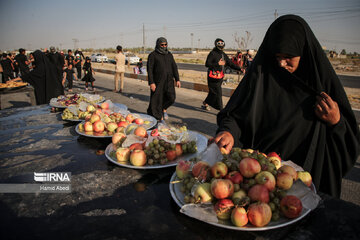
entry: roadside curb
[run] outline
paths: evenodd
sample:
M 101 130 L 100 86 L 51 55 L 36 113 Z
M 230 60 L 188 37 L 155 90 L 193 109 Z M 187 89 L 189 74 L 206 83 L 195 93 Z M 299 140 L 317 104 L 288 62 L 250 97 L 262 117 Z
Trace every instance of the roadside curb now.
M 181 87 L 184 88 L 199 91 L 204 92 L 208 92 L 208 86 L 205 84 L 196 83 L 185 81 L 181 81 Z M 130 78 L 141 80 L 143 81 L 147 81 L 147 75 L 142 75 L 125 72 L 124 76 Z M 223 96 L 228 97 L 230 97 L 233 93 L 236 90 L 231 88 L 226 88 L 222 87 L 222 92 Z M 115 71 L 113 70 L 99 69 L 95 69 L 94 67 L 94 71 L 107 74 L 115 74 Z

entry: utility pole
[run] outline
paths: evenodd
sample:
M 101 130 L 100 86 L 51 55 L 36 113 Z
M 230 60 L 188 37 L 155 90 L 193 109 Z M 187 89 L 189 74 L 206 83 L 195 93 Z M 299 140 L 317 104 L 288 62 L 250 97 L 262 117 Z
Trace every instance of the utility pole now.
M 74 49 L 75 51 L 78 47 L 78 44 L 79 40 L 75 38 L 71 39 L 74 41 Z
M 143 54 L 145 54 L 145 27 L 143 22 Z
M 166 32 L 167 28 L 164 24 L 163 28 L 164 34 L 165 39 L 166 37 Z
M 198 51 L 199 53 L 200 45 L 200 37 L 198 40 Z
M 193 51 L 193 38 L 194 34 L 192 33 L 190 33 L 191 39 L 191 51 Z
M 276 20 L 278 16 L 277 9 L 275 9 L 274 16 L 275 20 Z

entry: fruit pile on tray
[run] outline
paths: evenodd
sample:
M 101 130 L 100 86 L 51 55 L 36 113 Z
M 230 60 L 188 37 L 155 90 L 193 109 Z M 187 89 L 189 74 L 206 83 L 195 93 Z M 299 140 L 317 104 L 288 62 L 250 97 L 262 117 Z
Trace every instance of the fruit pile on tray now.
M 310 173 L 303 171 L 298 171 L 293 167 L 289 165 L 282 165 L 280 156 L 274 152 L 266 154 L 250 149 L 233 148 L 229 154 L 223 151 L 223 157 L 222 161 L 218 161 L 211 165 L 206 161 L 198 159 L 194 162 L 188 161 L 180 161 L 176 168 L 176 176 L 181 185 L 180 190 L 183 195 L 183 201 L 186 205 L 188 203 L 201 204 L 212 203 L 216 215 L 219 220 L 231 222 L 234 226 L 241 227 L 249 226 L 262 227 L 268 225 L 271 221 L 275 222 L 284 217 L 290 219 L 298 218 L 301 215 L 303 208 L 301 200 L 296 196 L 287 194 L 297 179 L 302 180 L 305 189 L 312 186 L 312 179 Z

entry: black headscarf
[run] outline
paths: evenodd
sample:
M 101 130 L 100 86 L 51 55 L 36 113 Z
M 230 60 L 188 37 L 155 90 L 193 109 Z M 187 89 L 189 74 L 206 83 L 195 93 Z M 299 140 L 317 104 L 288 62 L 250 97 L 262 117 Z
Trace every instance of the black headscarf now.
M 156 42 L 155 51 L 161 54 L 168 54 L 168 52 L 169 52 L 167 47 L 160 46 L 160 44 L 165 43 L 167 44 L 167 39 L 163 37 L 159 37 Z
M 302 18 L 294 15 L 286 15 L 277 19 L 269 28 L 250 68 L 230 99 L 226 107 L 218 115 L 219 132 L 225 130 L 231 132 L 234 137 L 236 146 L 257 149 L 266 153 L 274 151 L 280 153 L 283 160 L 291 160 L 301 166 L 312 174 L 314 185 L 321 191 L 339 197 L 341 188 L 341 179 L 352 167 L 358 155 L 360 138 L 357 123 L 343 87 L 319 43 L 308 25 Z M 316 102 L 316 94 L 322 91 L 326 92 L 332 99 L 338 103 L 341 115 L 340 121 L 337 125 L 330 127 L 317 118 L 314 113 L 314 106 Z M 293 74 L 278 66 L 274 53 L 284 53 L 295 56 L 301 56 L 299 67 Z
M 222 51 L 224 49 L 225 45 L 225 41 L 223 39 L 219 38 L 217 38 L 214 42 L 215 47 L 214 47 L 213 51 L 214 50 Z M 217 46 L 218 41 L 219 42 L 224 42 L 224 45 L 222 46 Z
M 61 83 L 58 78 L 56 73 L 56 69 L 54 65 L 50 63 L 48 59 L 42 51 L 36 50 L 33 54 L 34 58 L 34 62 L 35 68 L 30 72 L 21 77 L 23 80 L 28 82 L 34 87 L 37 104 L 45 104 L 49 103 L 50 99 L 58 96 L 64 94 L 63 88 Z

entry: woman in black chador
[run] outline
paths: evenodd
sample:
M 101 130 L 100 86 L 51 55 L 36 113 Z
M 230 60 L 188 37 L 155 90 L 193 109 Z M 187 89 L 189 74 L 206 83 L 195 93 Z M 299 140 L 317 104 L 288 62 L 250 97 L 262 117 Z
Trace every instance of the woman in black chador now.
M 35 66 L 33 70 L 25 74 L 19 78 L 14 79 L 14 81 L 18 80 L 22 80 L 29 83 L 34 87 L 36 100 L 37 104 L 45 104 L 49 103 L 51 98 L 54 98 L 64 94 L 64 90 L 61 81 L 58 77 L 56 68 L 48 59 L 44 53 L 39 50 L 35 50 L 37 51 L 33 52 L 34 61 L 33 63 Z
M 172 54 L 167 48 L 167 41 L 164 37 L 157 38 L 155 50 L 149 54 L 148 60 L 147 62 L 148 80 L 151 92 L 149 106 L 147 110 L 147 113 L 152 116 L 159 120 L 167 119 L 167 115 L 166 111 L 175 101 L 176 96 L 175 93 L 175 83 L 177 87 L 181 86 L 179 78 L 178 69 Z
M 90 81 L 91 86 L 93 91 L 95 91 L 94 83 L 95 79 L 93 76 L 93 73 L 95 76 L 95 73 L 91 65 L 91 61 L 90 57 L 86 57 L 85 62 L 83 66 L 84 73 L 84 77 L 83 77 L 82 81 L 85 81 L 85 88 L 86 92 L 88 89 L 88 85 Z
M 217 119 L 219 128 L 215 141 L 220 147 L 224 146 L 228 151 L 234 146 L 257 149 L 266 153 L 274 151 L 280 153 L 283 160 L 291 160 L 311 173 L 316 188 L 322 192 L 338 197 L 340 196 L 342 178 L 353 166 L 358 156 L 360 138 L 357 123 L 343 87 L 319 43 L 308 25 L 302 18 L 292 15 L 286 15 L 279 18 L 270 26 L 251 66 L 224 109 L 219 113 Z
M 221 86 L 223 81 L 224 73 L 224 67 L 229 66 L 236 70 L 241 71 L 241 68 L 233 63 L 226 54 L 223 50 L 225 46 L 225 42 L 222 39 L 218 38 L 215 41 L 215 46 L 212 50 L 207 57 L 206 63 L 205 65 L 208 69 L 208 77 L 207 77 L 209 92 L 201 107 L 205 110 L 210 110 L 209 105 L 214 108 L 218 110 L 223 109 L 222 96 L 222 91 Z

